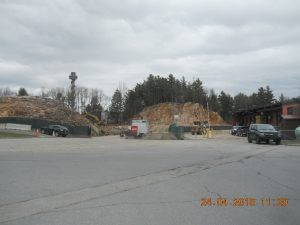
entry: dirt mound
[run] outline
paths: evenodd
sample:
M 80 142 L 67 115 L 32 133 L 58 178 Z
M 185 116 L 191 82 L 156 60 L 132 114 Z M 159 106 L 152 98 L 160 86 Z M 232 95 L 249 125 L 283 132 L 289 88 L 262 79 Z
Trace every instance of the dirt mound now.
M 94 123 L 85 117 L 77 113 L 72 111 L 59 101 L 48 98 L 36 97 L 27 96 L 25 97 L 0 97 L 0 117 L 22 117 L 31 118 L 44 119 L 54 121 L 58 123 L 74 125 L 75 126 L 91 126 L 93 136 L 106 135 L 110 135 L 110 128 L 102 127 Z
M 174 122 L 174 115 L 178 115 L 177 124 L 180 126 L 189 126 L 193 125 L 193 121 L 200 120 L 204 121 L 208 119 L 208 114 L 207 110 L 203 108 L 203 106 L 197 103 L 192 103 L 187 103 L 182 104 L 172 103 L 163 103 L 151 106 L 145 108 L 142 112 L 135 116 L 136 119 L 141 118 L 148 120 L 150 127 L 150 131 L 155 132 L 165 132 L 169 125 Z M 216 125 L 225 124 L 224 120 L 220 116 L 217 112 L 210 112 L 210 125 Z
M 31 97 L 25 96 L 27 97 L 4 97 L 0 98 L 0 117 L 8 117 L 12 116 L 44 119 L 56 121 L 62 123 L 66 123 L 74 125 L 88 125 L 88 120 L 84 118 L 79 114 L 73 112 L 62 104 L 61 102 L 51 99 L 47 98 L 35 97 Z

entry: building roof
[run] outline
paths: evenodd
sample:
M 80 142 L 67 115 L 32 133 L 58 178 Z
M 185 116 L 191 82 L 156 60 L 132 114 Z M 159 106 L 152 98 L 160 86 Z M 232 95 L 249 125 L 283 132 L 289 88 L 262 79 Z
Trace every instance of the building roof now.
M 276 104 L 272 104 L 256 107 L 254 107 L 250 109 L 240 110 L 236 112 L 232 113 L 235 114 L 246 114 L 258 112 L 272 111 L 277 110 L 282 108 L 282 103 L 274 103 Z

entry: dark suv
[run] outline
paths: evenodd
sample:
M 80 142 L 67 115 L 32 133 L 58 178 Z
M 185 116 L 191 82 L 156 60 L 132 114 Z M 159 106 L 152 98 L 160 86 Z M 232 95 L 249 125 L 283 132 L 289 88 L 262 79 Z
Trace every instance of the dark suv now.
M 272 125 L 268 124 L 251 124 L 249 128 L 248 135 L 248 142 L 251 143 L 254 139 L 258 145 L 261 141 L 265 141 L 267 143 L 269 143 L 271 139 L 272 140 L 278 145 L 281 143 L 281 137 L 280 132 L 277 131 Z
M 41 130 L 41 131 L 43 134 L 47 134 L 52 135 L 54 132 L 54 134 L 57 138 L 59 136 L 66 137 L 69 133 L 68 127 L 67 129 L 66 127 L 59 125 L 50 125 L 46 127 L 42 127 Z

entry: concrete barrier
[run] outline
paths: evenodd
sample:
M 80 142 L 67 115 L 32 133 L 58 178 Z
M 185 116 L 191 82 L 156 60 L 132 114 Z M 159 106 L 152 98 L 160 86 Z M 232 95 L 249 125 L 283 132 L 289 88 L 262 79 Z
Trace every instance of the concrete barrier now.
M 40 129 L 41 127 L 45 127 L 51 125 L 61 125 L 67 127 L 69 130 L 71 135 L 78 136 L 86 137 L 86 136 L 90 137 L 91 135 L 91 127 L 86 125 L 87 126 L 81 126 L 61 123 L 56 121 L 52 121 L 44 119 L 31 118 L 21 117 L 0 117 L 0 124 L 9 124 L 7 123 L 16 124 L 27 125 L 31 125 L 31 129 Z
M 30 131 L 31 129 L 31 125 L 20 124 L 6 123 L 4 124 L 0 124 L 0 129 L 16 130 Z

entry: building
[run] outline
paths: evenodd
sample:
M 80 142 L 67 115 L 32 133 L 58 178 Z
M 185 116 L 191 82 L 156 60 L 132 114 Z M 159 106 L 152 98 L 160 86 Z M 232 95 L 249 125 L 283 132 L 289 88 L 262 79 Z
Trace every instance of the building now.
M 248 126 L 252 123 L 266 123 L 271 124 L 278 129 L 280 129 L 282 134 L 283 139 L 295 139 L 294 129 L 300 125 L 300 101 L 294 100 L 295 101 L 290 101 L 283 103 L 278 103 L 250 109 L 237 111 L 233 115 L 232 125 Z
M 282 130 L 285 137 L 283 138 L 289 139 L 293 139 L 295 138 L 295 134 L 294 130 L 300 125 L 300 102 L 289 102 L 282 105 L 282 118 L 280 126 L 281 130 Z

